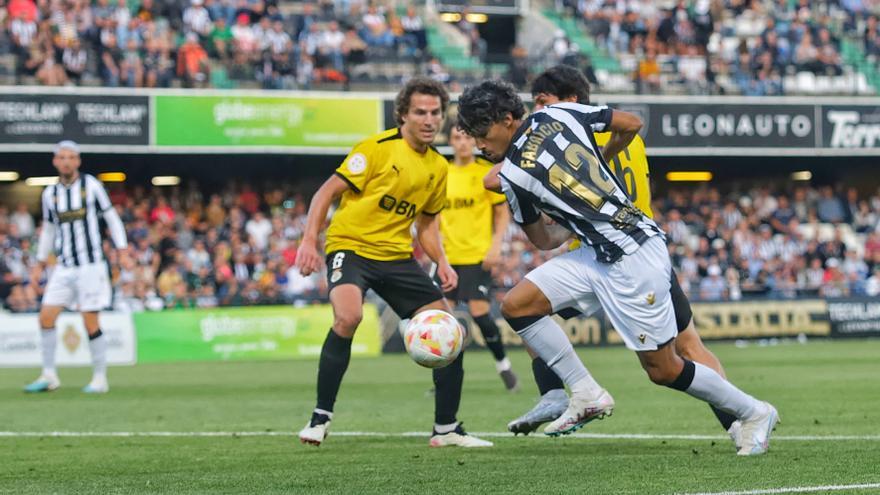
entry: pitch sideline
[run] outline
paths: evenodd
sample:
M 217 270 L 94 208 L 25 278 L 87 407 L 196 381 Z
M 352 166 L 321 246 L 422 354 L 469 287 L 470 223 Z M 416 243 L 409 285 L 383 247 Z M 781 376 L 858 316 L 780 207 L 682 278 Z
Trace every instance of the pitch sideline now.
M 835 485 L 795 487 L 787 487 L 771 489 L 760 489 L 741 491 L 709 492 L 678 494 L 681 495 L 768 495 L 792 493 L 803 493 L 826 492 L 849 490 L 860 490 L 880 488 L 880 483 L 869 483 L 865 484 Z
M 146 431 L 142 432 L 132 431 L 91 432 L 63 431 L 38 432 L 34 431 L 0 431 L 0 437 L 12 438 L 17 437 L 273 437 L 294 436 L 296 432 L 290 431 Z M 728 436 L 714 435 L 649 434 L 633 433 L 607 434 L 597 433 L 574 433 L 564 438 L 612 440 L 728 440 Z M 880 435 L 773 435 L 772 441 L 880 441 Z M 330 435 L 338 437 L 368 437 L 391 438 L 428 437 L 428 433 L 423 431 L 399 432 L 401 433 L 358 431 L 333 431 Z M 472 432 L 477 436 L 495 438 L 514 437 L 508 432 Z M 540 434 L 532 434 L 529 438 L 551 438 Z M 752 492 L 743 492 L 744 495 Z

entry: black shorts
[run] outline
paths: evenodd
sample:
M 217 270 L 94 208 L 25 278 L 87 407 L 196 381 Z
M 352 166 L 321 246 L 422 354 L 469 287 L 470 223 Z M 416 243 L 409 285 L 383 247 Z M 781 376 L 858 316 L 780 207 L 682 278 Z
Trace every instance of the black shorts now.
M 458 284 L 456 288 L 451 291 L 444 293 L 445 297 L 451 301 L 489 300 L 489 295 L 493 282 L 491 273 L 483 269 L 481 264 L 476 264 L 472 265 L 451 265 L 458 275 Z M 439 286 L 441 285 L 438 277 L 434 274 L 435 283 Z
M 674 310 L 678 332 L 680 333 L 687 328 L 692 318 L 692 310 L 688 299 L 678 281 L 674 269 L 672 272 L 670 293 Z M 565 308 L 557 313 L 561 318 L 568 319 L 582 314 L 576 308 Z
M 346 284 L 353 284 L 359 287 L 362 292 L 372 289 L 391 307 L 400 318 L 405 319 L 411 317 L 417 309 L 443 298 L 441 290 L 436 286 L 413 258 L 388 261 L 381 261 L 365 258 L 349 250 L 340 250 L 329 253 L 326 258 L 328 273 L 328 286 L 330 290 L 339 285 Z

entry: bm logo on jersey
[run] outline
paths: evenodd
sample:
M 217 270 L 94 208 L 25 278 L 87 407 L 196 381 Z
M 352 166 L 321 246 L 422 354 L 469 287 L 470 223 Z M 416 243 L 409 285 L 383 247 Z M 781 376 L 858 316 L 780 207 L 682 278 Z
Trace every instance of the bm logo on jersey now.
M 414 218 L 417 210 L 417 205 L 404 200 L 399 200 L 390 195 L 385 194 L 379 201 L 379 207 L 384 210 L 408 217 L 409 218 Z

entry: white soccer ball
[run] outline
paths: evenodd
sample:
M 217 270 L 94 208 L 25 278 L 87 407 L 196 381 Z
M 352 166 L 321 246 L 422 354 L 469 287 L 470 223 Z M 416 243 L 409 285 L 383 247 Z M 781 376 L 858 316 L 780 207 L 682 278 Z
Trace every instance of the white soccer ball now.
M 456 318 L 448 312 L 440 310 L 427 310 L 417 314 L 409 321 L 404 332 L 404 341 L 406 349 L 410 356 L 417 364 L 429 368 L 442 368 L 453 362 L 461 352 L 464 341 L 464 332 Z

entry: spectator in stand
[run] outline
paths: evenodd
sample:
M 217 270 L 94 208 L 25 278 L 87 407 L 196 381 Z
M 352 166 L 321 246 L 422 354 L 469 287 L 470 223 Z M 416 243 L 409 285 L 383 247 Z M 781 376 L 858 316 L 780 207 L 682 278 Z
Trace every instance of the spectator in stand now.
M 340 31 L 338 22 L 332 21 L 328 23 L 328 29 L 324 31 L 319 43 L 318 48 L 323 57 L 326 57 L 334 69 L 340 73 L 344 71 L 343 46 L 345 39 L 345 34 Z
M 427 34 L 422 19 L 418 14 L 414 6 L 411 5 L 407 7 L 405 16 L 401 18 L 401 23 L 408 43 L 415 47 L 416 51 L 413 55 L 420 56 L 427 47 Z
M 382 48 L 390 48 L 394 42 L 394 37 L 390 30 L 384 14 L 380 11 L 376 5 L 372 4 L 368 7 L 367 13 L 362 17 L 361 21 L 363 28 L 360 34 L 362 39 L 370 46 Z
M 178 52 L 177 74 L 183 81 L 184 86 L 192 88 L 197 86 L 202 87 L 206 86 L 210 72 L 210 68 L 207 54 L 203 47 L 199 44 L 198 37 L 195 33 L 190 33 L 186 35 L 186 42 L 180 48 Z
M 638 93 L 650 93 L 652 94 L 660 92 L 660 78 L 661 70 L 656 58 L 656 53 L 652 50 L 648 50 L 645 55 L 645 58 L 639 61 L 636 73 L 636 85 Z

